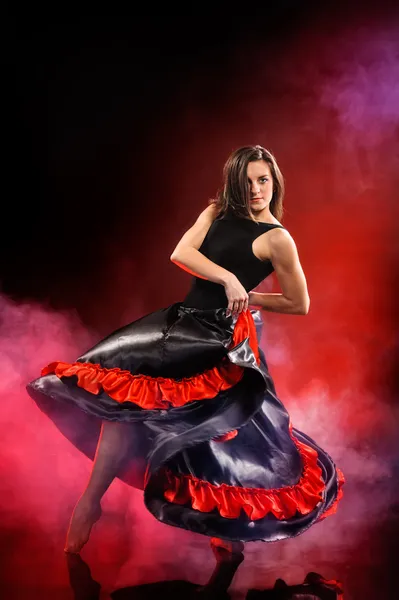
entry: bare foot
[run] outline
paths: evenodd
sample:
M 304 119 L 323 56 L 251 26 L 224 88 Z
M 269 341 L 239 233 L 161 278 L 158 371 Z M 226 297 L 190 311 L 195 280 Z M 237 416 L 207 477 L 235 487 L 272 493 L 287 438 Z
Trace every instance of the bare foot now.
M 81 497 L 74 509 L 70 522 L 64 552 L 79 553 L 82 548 L 87 542 L 90 536 L 92 527 L 96 521 L 98 521 L 102 513 L 100 503 L 94 503 L 89 501 L 83 497 Z

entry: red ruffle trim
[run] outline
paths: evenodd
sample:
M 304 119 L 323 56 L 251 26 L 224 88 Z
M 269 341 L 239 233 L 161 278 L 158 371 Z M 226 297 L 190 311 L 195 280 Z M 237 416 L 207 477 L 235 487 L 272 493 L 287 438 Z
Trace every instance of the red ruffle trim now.
M 117 368 L 107 369 L 97 364 L 85 363 L 70 363 L 54 362 L 42 370 L 42 375 L 53 373 L 59 377 L 68 377 L 76 375 L 78 379 L 78 386 L 93 394 L 98 394 L 102 389 L 112 398 L 118 402 L 131 402 L 145 409 L 162 409 L 182 406 L 190 402 L 214 397 L 220 392 L 236 384 L 243 377 L 243 368 L 228 362 L 195 376 L 177 381 L 171 378 L 153 377 L 142 375 L 133 375 L 128 371 Z
M 42 369 L 41 374 L 43 376 L 53 373 L 60 378 L 77 375 L 77 385 L 93 394 L 98 394 L 102 389 L 112 398 L 118 402 L 131 402 L 145 409 L 166 409 L 171 407 L 180 407 L 192 401 L 213 398 L 220 392 L 233 386 L 241 380 L 245 369 L 232 363 L 226 357 L 220 364 L 200 374 L 179 380 L 161 377 L 152 377 L 141 374 L 134 375 L 129 371 L 116 368 L 107 369 L 98 364 L 74 362 L 76 363 L 54 362 Z M 259 352 L 255 325 L 251 314 L 249 310 L 239 314 L 234 330 L 230 350 L 247 338 L 259 364 Z
M 317 464 L 318 455 L 316 450 L 299 441 L 292 433 L 292 425 L 290 422 L 289 431 L 291 436 L 299 451 L 304 465 L 301 477 L 297 484 L 274 489 L 248 488 L 223 484 L 219 485 L 214 485 L 206 481 L 198 479 L 190 475 L 176 474 L 164 467 L 160 473 L 164 483 L 164 496 L 170 502 L 178 504 L 190 503 L 193 508 L 202 512 L 210 512 L 216 508 L 222 517 L 234 519 L 239 517 L 242 509 L 251 520 L 257 520 L 263 518 L 270 513 L 280 520 L 291 518 L 298 512 L 304 516 L 312 511 L 323 498 L 322 493 L 325 488 L 325 483 L 322 477 L 322 470 Z
M 318 522 L 331 515 L 336 513 L 339 502 L 343 496 L 343 491 L 342 487 L 345 482 L 345 477 L 341 469 L 337 467 L 336 470 L 337 470 L 338 488 L 338 493 L 336 498 L 333 503 L 317 520 Z

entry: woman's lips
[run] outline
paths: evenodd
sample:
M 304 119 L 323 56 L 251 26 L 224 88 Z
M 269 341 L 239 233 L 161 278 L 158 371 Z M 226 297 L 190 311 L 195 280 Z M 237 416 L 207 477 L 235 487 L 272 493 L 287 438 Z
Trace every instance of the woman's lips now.
M 251 199 L 251 202 L 255 202 L 260 200 L 263 198 L 255 198 Z

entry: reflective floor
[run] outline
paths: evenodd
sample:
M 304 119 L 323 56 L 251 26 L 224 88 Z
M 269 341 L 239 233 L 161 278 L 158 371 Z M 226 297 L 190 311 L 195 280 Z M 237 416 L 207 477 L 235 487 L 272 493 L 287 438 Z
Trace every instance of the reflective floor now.
M 216 556 L 210 547 L 209 538 L 166 526 L 154 519 L 142 505 L 142 492 L 129 488 L 118 481 L 113 484 L 103 501 L 103 518 L 94 526 L 90 540 L 79 555 L 69 555 L 62 552 L 72 504 L 60 505 L 49 520 L 35 519 L 34 513 L 25 515 L 26 521 L 22 523 L 20 517 L 1 529 L 2 569 L 2 597 L 9 599 L 74 599 L 79 600 L 139 598 L 228 598 L 237 599 L 251 598 L 288 599 L 303 598 L 305 593 L 324 600 L 349 600 L 390 599 L 395 588 L 394 551 L 393 540 L 397 537 L 399 519 L 380 522 L 378 528 L 370 527 L 361 540 L 351 515 L 349 499 L 342 505 L 340 512 L 313 527 L 306 533 L 293 539 L 269 544 L 259 542 L 245 545 L 243 562 L 239 564 L 227 556 Z

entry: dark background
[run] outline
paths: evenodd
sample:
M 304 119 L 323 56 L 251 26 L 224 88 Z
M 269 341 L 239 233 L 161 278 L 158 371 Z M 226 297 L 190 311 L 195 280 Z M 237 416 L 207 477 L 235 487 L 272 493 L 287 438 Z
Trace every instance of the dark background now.
M 229 130 L 239 128 L 241 109 L 262 84 L 256 64 L 262 44 L 268 50 L 265 65 L 273 69 L 274 55 L 280 53 L 292 33 L 318 19 L 329 29 L 355 9 L 337 4 L 281 1 L 221 12 L 201 11 L 181 17 L 159 12 L 146 16 L 100 15 L 90 10 L 53 15 L 42 8 L 31 7 L 4 21 L 6 67 L 3 79 L 3 149 L 3 213 L 1 242 L 1 278 L 3 292 L 16 298 L 46 299 L 53 307 L 76 306 L 84 321 L 100 328 L 103 317 L 96 318 L 89 303 L 95 288 L 104 285 L 104 270 L 127 254 L 135 257 L 134 277 L 151 311 L 154 307 L 154 291 L 146 273 L 156 273 L 159 288 L 164 288 L 175 269 L 164 262 L 159 270 L 159 258 L 170 254 L 179 238 L 221 184 L 222 165 L 234 147 L 229 140 L 200 139 L 201 133 L 195 126 L 196 111 L 211 123 L 222 119 L 233 97 L 238 110 L 235 118 L 226 126 Z M 188 171 L 193 183 L 179 206 L 179 187 Z M 189 149 L 202 142 L 204 147 L 200 157 L 188 164 Z M 193 116 L 192 131 L 180 127 L 190 110 Z M 187 278 L 177 276 L 177 290 L 181 295 L 187 286 Z M 236 80 L 237 70 L 247 75 L 247 81 Z M 240 133 L 243 144 L 258 142 Z M 173 301 L 175 292 L 164 300 Z

